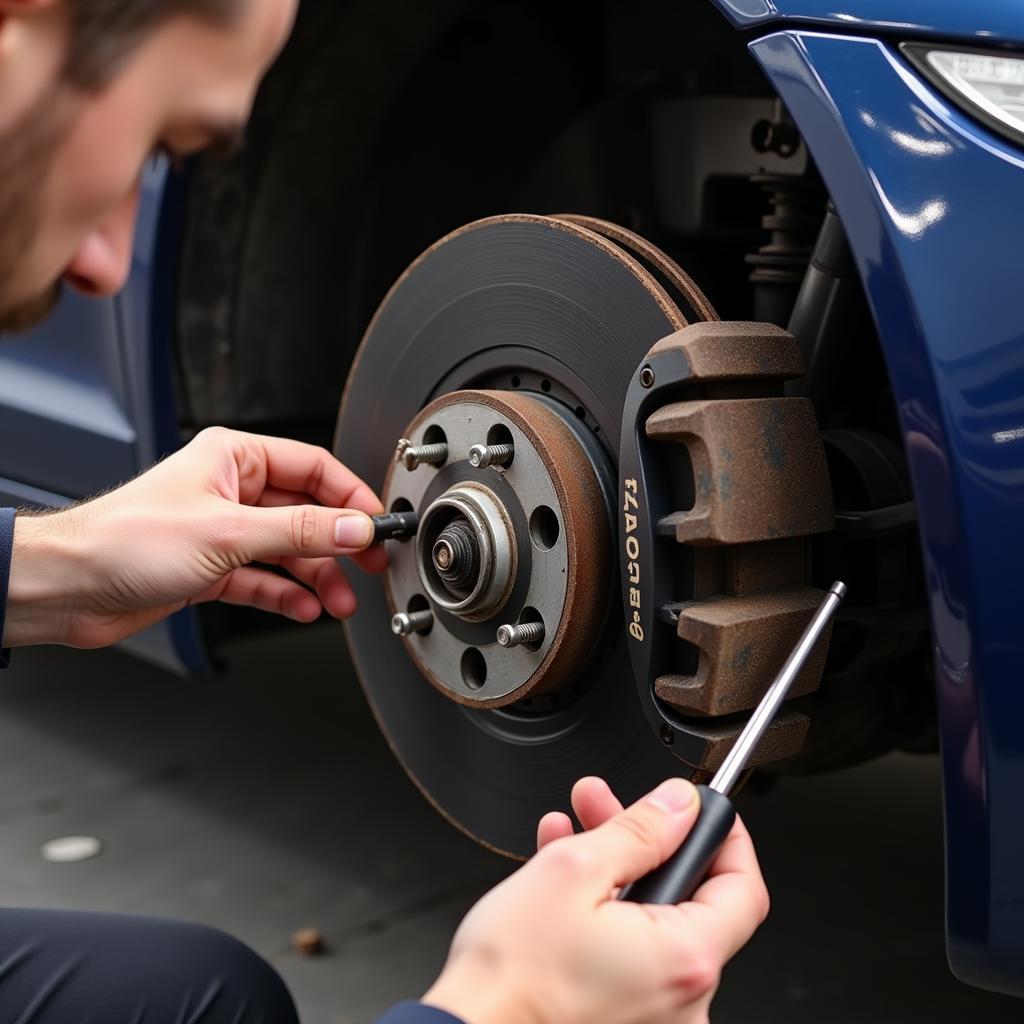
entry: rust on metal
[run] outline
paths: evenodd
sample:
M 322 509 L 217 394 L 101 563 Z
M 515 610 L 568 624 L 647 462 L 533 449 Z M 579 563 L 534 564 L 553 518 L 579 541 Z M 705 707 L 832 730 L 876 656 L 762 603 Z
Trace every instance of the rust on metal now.
M 713 306 L 693 279 L 670 257 L 643 237 L 619 225 L 599 218 L 572 214 L 560 214 L 557 218 L 588 229 L 620 245 L 663 277 L 678 293 L 701 321 L 718 321 L 719 317 Z
M 680 349 L 687 359 L 692 380 L 711 381 L 744 379 L 785 380 L 802 376 L 805 371 L 801 354 L 795 339 L 790 333 L 769 323 L 718 321 L 692 324 L 658 341 L 649 352 L 648 359 L 670 349 Z
M 820 592 L 807 586 L 740 597 L 722 597 L 686 605 L 680 610 L 676 635 L 699 648 L 698 670 L 692 675 L 663 675 L 654 682 L 657 695 L 685 713 L 713 716 L 731 714 L 754 708 L 820 603 Z M 830 628 L 791 687 L 790 696 L 799 696 L 813 691 L 818 685 L 829 643 Z
M 741 728 L 738 713 L 753 706 L 821 596 L 807 585 L 806 537 L 832 528 L 831 493 L 823 451 L 810 402 L 782 395 L 782 383 L 805 372 L 798 346 L 790 333 L 767 323 L 720 322 L 712 306 L 686 273 L 650 243 L 625 229 L 594 218 L 509 215 L 462 227 L 456 234 L 494 223 L 536 223 L 589 240 L 643 283 L 674 331 L 656 343 L 647 358 L 673 348 L 684 355 L 692 384 L 688 400 L 667 404 L 647 418 L 647 436 L 663 444 L 668 464 L 693 467 L 694 507 L 676 509 L 661 521 L 661 532 L 692 548 L 693 588 L 687 603 L 678 608 L 677 636 L 697 649 L 698 661 L 693 675 L 664 674 L 654 684 L 659 697 L 686 716 L 689 740 L 676 751 L 699 774 L 716 769 Z M 486 701 L 465 699 L 433 676 L 404 637 L 408 652 L 429 682 L 447 698 L 479 708 L 503 706 L 562 686 L 591 650 L 607 585 L 609 537 L 599 482 L 572 432 L 550 409 L 526 394 L 470 391 L 447 394 L 421 411 L 409 427 L 409 436 L 441 406 L 468 400 L 487 405 L 512 419 L 536 448 L 556 487 L 570 552 L 566 602 L 549 652 L 528 682 L 502 698 Z M 767 734 L 752 763 L 760 764 L 797 754 L 809 723 L 803 715 L 784 710 Z M 823 642 L 796 684 L 795 694 L 810 692 L 818 683 L 828 643 Z M 704 321 L 688 325 L 676 301 L 681 298 Z M 442 238 L 421 260 L 448 241 Z
M 809 719 L 801 713 L 783 709 L 776 716 L 748 764 L 753 767 L 795 756 L 801 748 L 809 726 Z M 719 767 L 741 731 L 744 721 L 701 720 L 691 720 L 687 722 L 692 737 L 698 737 L 702 747 L 699 756 L 684 755 L 682 759 L 701 772 L 709 774 Z
M 754 707 L 821 600 L 821 593 L 807 585 L 807 537 L 833 528 L 831 489 L 822 443 L 810 403 L 782 395 L 782 382 L 803 373 L 802 359 L 794 337 L 769 323 L 715 322 L 690 325 L 657 342 L 647 358 L 674 349 L 684 354 L 694 387 L 690 399 L 671 403 L 655 411 L 646 422 L 647 436 L 665 444 L 666 457 L 672 460 L 674 444 L 685 448 L 693 478 L 693 505 L 667 514 L 658 524 L 660 533 L 692 548 L 694 572 L 693 599 L 671 607 L 679 639 L 695 648 L 697 666 L 691 673 L 667 672 L 654 681 L 658 697 L 686 716 L 707 716 L 709 735 L 714 734 L 716 716 L 735 715 Z M 779 726 L 774 743 L 761 752 L 761 762 L 797 753 L 807 722 L 797 715 L 789 725 Z M 794 697 L 813 691 L 819 683 L 828 647 L 828 636 L 819 645 L 793 687 Z M 715 745 L 709 740 L 699 767 L 713 767 Z
M 656 411 L 647 421 L 647 436 L 687 446 L 694 475 L 694 508 L 671 513 L 658 528 L 683 543 L 734 544 L 813 534 L 830 530 L 833 518 L 826 463 L 811 402 L 801 398 L 702 400 L 669 404 Z
M 599 481 L 591 463 L 574 433 L 554 411 L 527 393 L 467 390 L 448 393 L 426 406 L 409 425 L 407 433 L 410 437 L 440 410 L 454 404 L 475 403 L 493 409 L 513 422 L 525 435 L 539 455 L 550 476 L 560 506 L 568 552 L 565 602 L 552 644 L 538 668 L 526 682 L 504 696 L 486 700 L 463 697 L 436 677 L 408 637 L 401 637 L 410 655 L 429 682 L 447 698 L 477 708 L 505 707 L 530 696 L 548 692 L 564 684 L 593 647 L 609 585 L 611 534 Z M 389 607 L 396 610 L 385 576 Z
M 501 224 L 535 224 L 585 240 L 620 265 L 641 284 L 664 315 L 673 331 L 687 326 L 687 321 L 673 298 L 659 281 L 632 255 L 605 235 L 567 217 L 560 218 L 536 214 L 503 214 L 480 219 L 461 226 L 438 240 L 421 253 L 402 273 L 387 292 L 370 321 L 354 357 L 343 391 L 340 408 L 346 408 L 350 388 L 356 378 L 359 367 L 382 316 L 392 299 L 417 269 L 453 239 L 470 232 Z
M 739 597 L 746 597 L 770 590 L 802 585 L 806 578 L 805 561 L 806 542 L 802 537 L 749 544 L 729 546 L 721 549 L 719 593 Z

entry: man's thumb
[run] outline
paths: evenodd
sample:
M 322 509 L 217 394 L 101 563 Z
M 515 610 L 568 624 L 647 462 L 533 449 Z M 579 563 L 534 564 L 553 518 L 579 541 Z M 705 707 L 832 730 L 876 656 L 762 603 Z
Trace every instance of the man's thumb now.
M 252 508 L 246 520 L 251 532 L 249 548 L 252 552 L 254 561 L 269 557 L 319 557 L 353 553 L 367 548 L 373 540 L 373 525 L 368 515 L 358 510 L 329 508 L 313 505 L 296 505 L 267 508 Z
M 659 866 L 677 849 L 692 827 L 699 812 L 699 798 L 696 788 L 689 782 L 680 778 L 667 780 L 651 793 L 581 838 L 590 840 L 593 845 L 592 852 L 601 868 L 602 884 L 620 886 L 636 880 Z

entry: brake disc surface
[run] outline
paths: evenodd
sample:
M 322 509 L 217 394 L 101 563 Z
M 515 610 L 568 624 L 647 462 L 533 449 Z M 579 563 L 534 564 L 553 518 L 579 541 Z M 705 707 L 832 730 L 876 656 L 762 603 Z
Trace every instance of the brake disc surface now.
M 631 377 L 652 343 L 687 323 L 675 302 L 648 271 L 620 248 L 582 225 L 545 217 L 509 216 L 474 223 L 443 239 L 416 261 L 390 291 L 367 331 L 347 382 L 335 444 L 336 455 L 380 492 L 399 437 L 423 406 L 446 392 L 502 381 L 565 403 L 602 444 L 612 474 L 624 398 Z M 381 579 L 351 571 L 360 609 L 346 625 L 351 655 L 377 720 L 409 775 L 444 816 L 486 845 L 518 857 L 532 853 L 538 817 L 551 809 L 567 809 L 570 787 L 583 774 L 604 776 L 622 800 L 631 800 L 660 779 L 686 768 L 652 735 L 639 706 L 626 648 L 617 582 L 611 583 L 605 624 L 586 646 L 591 653 L 573 683 L 538 706 L 492 709 L 462 706 L 426 680 L 390 627 L 390 611 Z

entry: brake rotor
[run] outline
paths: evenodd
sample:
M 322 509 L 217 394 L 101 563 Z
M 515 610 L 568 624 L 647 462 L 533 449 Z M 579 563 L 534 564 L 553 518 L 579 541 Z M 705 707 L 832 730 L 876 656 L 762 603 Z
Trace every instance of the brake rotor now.
M 386 582 L 352 573 L 360 611 L 346 625 L 352 658 L 377 720 L 405 769 L 440 812 L 484 844 L 517 857 L 532 853 L 537 819 L 548 810 L 566 808 L 571 785 L 584 774 L 602 775 L 625 801 L 672 773 L 698 778 L 714 768 L 775 651 L 765 637 L 797 628 L 811 600 L 804 587 L 803 536 L 826 527 L 831 515 L 817 430 L 798 399 L 767 398 L 800 360 L 791 336 L 759 325 L 687 323 L 718 318 L 688 275 L 646 241 L 602 220 L 514 215 L 479 221 L 448 235 L 412 264 L 381 303 L 352 366 L 339 417 L 335 453 L 384 496 L 389 510 L 418 510 L 421 536 L 392 546 Z M 661 520 L 632 513 L 618 476 L 620 454 L 632 464 L 632 422 L 644 433 L 639 454 L 661 481 Z M 764 757 L 781 758 L 798 750 L 807 720 L 782 716 Z M 645 532 L 643 579 L 659 576 L 658 558 L 670 566 L 656 587 L 636 588 L 641 570 L 629 532 L 639 522 Z M 471 463 L 470 449 L 497 444 L 507 462 L 490 466 Z M 531 642 L 503 650 L 500 631 L 522 628 Z M 624 591 L 614 586 L 626 508 Z M 390 625 L 396 612 L 421 625 L 395 636 Z M 733 482 L 753 503 L 727 507 Z M 747 442 L 733 446 L 730 424 L 740 417 Z M 548 517 L 540 539 L 531 526 L 539 509 Z M 783 485 L 772 501 L 758 501 L 779 479 Z M 682 506 L 696 472 L 701 486 Z M 425 464 L 402 454 L 422 451 Z
M 398 440 L 422 408 L 445 393 L 477 386 L 536 394 L 562 405 L 599 441 L 610 466 L 614 465 L 624 395 L 638 362 L 656 340 L 686 324 L 686 318 L 666 288 L 621 248 L 589 229 L 546 217 L 507 216 L 474 223 L 446 237 L 421 256 L 393 286 L 371 323 L 350 372 L 340 413 L 335 450 L 341 459 L 381 494 Z M 565 807 L 571 785 L 584 774 L 603 775 L 624 799 L 638 797 L 650 783 L 680 770 L 675 757 L 653 739 L 636 698 L 620 623 L 585 638 L 591 655 L 576 673 L 575 690 L 562 698 L 557 690 L 540 707 L 466 708 L 429 683 L 390 626 L 391 610 L 381 580 L 352 572 L 360 610 L 346 625 L 350 651 L 374 713 L 396 755 L 430 801 L 451 821 L 487 845 L 517 857 L 532 853 L 537 819 L 548 810 Z

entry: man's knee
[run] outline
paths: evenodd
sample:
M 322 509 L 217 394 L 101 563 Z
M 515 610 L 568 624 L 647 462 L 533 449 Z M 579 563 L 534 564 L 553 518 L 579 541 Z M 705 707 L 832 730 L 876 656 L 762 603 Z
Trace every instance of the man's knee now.
M 202 1006 L 194 1005 L 193 1011 L 201 1011 L 195 1021 L 240 1020 L 287 1024 L 298 1021 L 291 996 L 277 971 L 251 948 L 224 931 L 196 923 L 171 920 L 156 919 L 153 923 L 168 929 L 168 938 L 159 940 L 159 947 L 166 940 L 172 949 L 177 973 L 182 981 L 201 981 L 205 988 Z M 230 1007 L 230 1016 L 222 1013 Z
M 241 942 L 216 929 L 183 921 L 122 915 L 44 911 L 1 910 L 0 915 L 0 963 L 13 956 L 18 968 L 0 978 L 0 1024 L 19 1019 L 18 1006 L 24 1011 L 45 995 L 45 1006 L 36 1018 L 40 1024 L 73 1019 L 176 1021 L 215 1024 L 224 1021 L 252 1024 L 295 1024 L 297 1018 L 292 1000 L 281 978 L 268 963 Z

